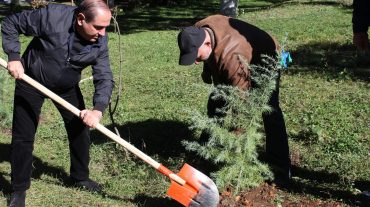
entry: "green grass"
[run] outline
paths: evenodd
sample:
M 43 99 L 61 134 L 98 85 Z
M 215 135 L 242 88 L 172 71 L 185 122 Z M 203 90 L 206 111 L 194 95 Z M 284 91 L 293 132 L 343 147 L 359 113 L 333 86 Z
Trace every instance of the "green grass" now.
M 241 6 L 245 12 L 239 17 L 266 30 L 282 41 L 287 36 L 286 49 L 293 54 L 293 64 L 288 70 L 283 72 L 281 86 L 281 106 L 284 111 L 296 173 L 294 179 L 298 186 L 302 187 L 300 191 L 292 192 L 292 196 L 309 195 L 323 199 L 338 199 L 345 205 L 354 205 L 353 197 L 369 182 L 370 172 L 370 161 L 368 155 L 370 107 L 369 102 L 370 97 L 368 77 L 369 68 L 363 67 L 366 73 L 359 73 L 353 48 L 351 44 L 351 9 L 337 1 L 331 4 L 320 4 L 320 2 L 288 3 L 266 9 L 266 6 L 274 5 L 272 1 L 241 1 Z M 114 117 L 121 135 L 149 155 L 163 163 L 171 169 L 178 170 L 189 156 L 180 142 L 184 139 L 192 139 L 196 138 L 187 128 L 191 123 L 183 109 L 198 109 L 205 113 L 208 92 L 200 78 L 201 66 L 182 67 L 177 64 L 178 59 L 177 34 L 180 27 L 194 22 L 194 17 L 201 18 L 218 9 L 214 6 L 209 8 L 202 4 L 192 10 L 174 6 L 173 9 L 161 7 L 153 8 L 143 13 L 138 9 L 117 18 L 121 21 L 123 56 L 123 90 L 117 110 Z M 69 163 L 67 140 L 62 121 L 56 110 L 48 100 L 43 107 L 42 118 L 36 137 L 34 154 L 35 158 L 31 189 L 27 193 L 27 205 L 37 206 L 177 206 L 164 197 L 169 181 L 131 154 L 127 157 L 123 148 L 105 138 L 98 132 L 92 130 L 91 165 L 91 177 L 105 185 L 105 194 L 93 194 L 72 188 L 68 185 Z M 10 138 L 10 122 L 5 123 L 1 121 L 0 146 L 0 206 L 6 206 L 10 195 L 10 166 L 8 157 Z M 13 81 L 2 71 L 0 75 L 6 82 L 0 82 L 3 93 L 1 100 L 0 112 L 5 111 L 9 120 L 12 112 Z M 117 84 L 119 71 L 118 36 L 110 33 L 111 62 Z M 91 107 L 93 87 L 91 82 L 85 82 L 81 84 L 87 105 Z M 107 112 L 104 117 L 103 124 L 112 128 Z M 91 75 L 88 68 L 84 73 L 84 77 Z M 23 46 L 30 40 L 22 37 Z

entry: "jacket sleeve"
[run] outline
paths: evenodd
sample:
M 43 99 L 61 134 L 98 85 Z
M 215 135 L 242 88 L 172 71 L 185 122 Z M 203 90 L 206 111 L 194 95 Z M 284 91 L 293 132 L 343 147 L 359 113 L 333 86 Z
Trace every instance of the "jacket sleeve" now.
M 241 36 L 235 36 L 233 41 L 226 41 L 222 44 L 218 45 L 223 49 L 219 56 L 220 62 L 219 68 L 220 67 L 221 76 L 225 79 L 227 84 L 238 87 L 241 89 L 249 89 L 251 86 L 251 79 L 249 67 L 249 63 L 251 62 L 252 56 L 252 48 L 250 44 Z
M 104 112 L 109 103 L 113 88 L 114 82 L 109 60 L 109 53 L 107 45 L 107 36 L 102 38 L 102 46 L 100 54 L 95 65 L 92 66 L 93 72 L 93 81 L 95 89 L 93 100 L 94 109 L 99 111 Z
M 235 53 L 224 63 L 225 70 L 225 74 L 228 78 L 229 83 L 230 85 L 239 87 L 241 89 L 249 89 L 251 86 L 251 76 L 250 71 L 248 67 L 248 63 L 249 61 L 243 56 L 239 54 Z
M 19 35 L 23 34 L 27 36 L 40 36 L 43 30 L 43 23 L 42 25 L 43 14 L 45 13 L 45 9 L 38 9 L 36 10 L 26 10 L 22 12 L 14 14 L 9 16 L 4 19 L 1 26 L 2 34 L 2 44 L 4 52 L 8 55 L 8 61 L 20 60 L 21 46 L 19 40 Z

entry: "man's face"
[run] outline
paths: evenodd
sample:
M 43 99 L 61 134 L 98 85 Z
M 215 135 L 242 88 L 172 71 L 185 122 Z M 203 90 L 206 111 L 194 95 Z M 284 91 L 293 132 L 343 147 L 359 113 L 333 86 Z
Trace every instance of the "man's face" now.
M 212 52 L 212 48 L 211 43 L 209 39 L 210 38 L 206 38 L 202 45 L 199 47 L 198 52 L 197 58 L 194 63 L 198 65 L 199 63 L 207 60 Z
M 82 13 L 78 14 L 77 19 L 78 28 L 77 29 L 78 33 L 86 40 L 92 42 L 96 42 L 98 38 L 105 35 L 106 31 L 106 27 L 110 26 L 111 14 L 109 11 L 98 9 L 96 13 L 96 17 L 91 21 L 87 23 L 85 17 Z

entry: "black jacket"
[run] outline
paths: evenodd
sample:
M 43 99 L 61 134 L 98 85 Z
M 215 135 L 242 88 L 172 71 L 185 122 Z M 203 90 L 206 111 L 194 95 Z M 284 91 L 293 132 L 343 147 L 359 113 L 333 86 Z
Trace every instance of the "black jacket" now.
M 8 61 L 17 60 L 21 60 L 27 74 L 48 88 L 54 91 L 64 90 L 73 87 L 78 84 L 81 77 L 81 71 L 88 66 L 92 66 L 92 72 L 94 81 L 95 91 L 93 101 L 94 109 L 102 111 L 108 106 L 114 83 L 110 67 L 108 49 L 107 44 L 108 40 L 106 36 L 99 38 L 97 42 L 88 44 L 80 50 L 71 54 L 76 34 L 74 30 L 76 7 L 69 6 L 58 4 L 49 4 L 47 7 L 35 10 L 28 10 L 6 17 L 2 24 L 2 40 L 3 48 L 8 57 Z M 20 57 L 20 48 L 19 35 L 21 34 L 34 37 L 28 46 L 21 59 Z
M 354 0 L 353 3 L 353 16 L 352 20 L 353 26 L 353 32 L 367 32 L 370 25 L 370 0 Z

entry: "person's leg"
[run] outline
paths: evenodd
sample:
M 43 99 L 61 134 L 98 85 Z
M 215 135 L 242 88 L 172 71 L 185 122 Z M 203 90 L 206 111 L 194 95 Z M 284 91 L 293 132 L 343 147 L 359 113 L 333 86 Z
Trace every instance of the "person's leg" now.
M 55 105 L 59 111 L 62 116 L 68 136 L 69 144 L 71 166 L 70 167 L 70 175 L 72 179 L 75 183 L 77 187 L 81 187 L 93 191 L 101 191 L 101 186 L 97 183 L 89 179 L 89 165 L 90 133 L 89 128 L 83 123 L 81 119 L 60 105 L 54 102 Z M 74 88 L 57 94 L 68 102 L 76 107 L 81 110 L 85 109 L 85 106 L 82 94 L 79 87 L 77 86 Z
M 39 116 L 44 99 L 43 95 L 36 91 L 33 87 L 22 81 L 17 80 L 14 95 L 14 102 L 13 117 L 12 132 L 11 153 L 10 157 L 11 169 L 11 184 L 13 192 L 10 202 L 10 206 L 14 205 L 19 206 L 24 206 L 25 198 L 25 191 L 30 188 L 31 181 L 30 181 L 32 169 L 32 157 L 34 138 L 38 123 Z
M 22 81 L 17 80 L 14 96 L 14 104 L 13 117 L 12 132 L 11 155 L 11 183 L 14 191 L 27 190 L 30 186 L 30 181 L 32 165 L 32 157 L 34 138 L 42 105 L 44 100 L 44 97 L 29 85 Z
M 70 158 L 71 163 L 70 168 L 70 175 L 73 179 L 78 180 L 84 180 L 88 179 L 89 175 L 89 171 L 88 167 L 89 163 L 90 134 L 88 127 L 84 124 L 80 118 L 76 116 L 71 112 L 60 105 L 54 102 L 55 105 L 62 116 L 67 133 L 69 142 Z M 64 91 L 58 94 L 60 97 L 80 110 L 85 109 L 85 105 L 80 89 L 77 87 L 72 89 Z
M 272 107 L 272 113 L 263 113 L 263 119 L 266 136 L 266 148 L 267 158 L 272 168 L 275 178 L 280 179 L 290 179 L 290 162 L 289 151 L 288 138 L 284 119 L 282 111 L 279 105 L 279 78 L 277 78 L 276 89 L 271 96 L 268 104 Z

